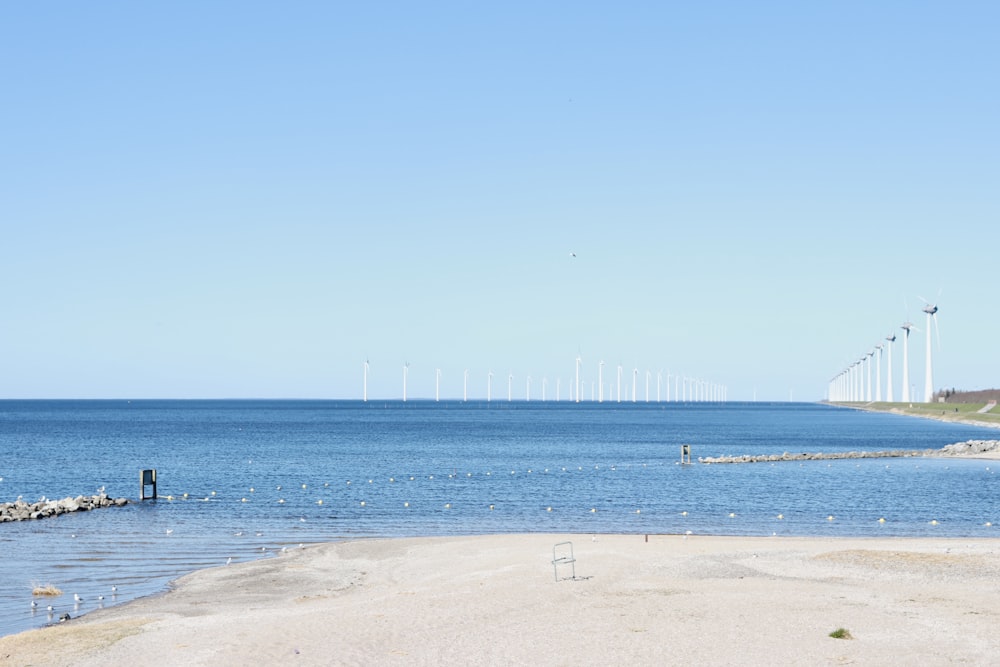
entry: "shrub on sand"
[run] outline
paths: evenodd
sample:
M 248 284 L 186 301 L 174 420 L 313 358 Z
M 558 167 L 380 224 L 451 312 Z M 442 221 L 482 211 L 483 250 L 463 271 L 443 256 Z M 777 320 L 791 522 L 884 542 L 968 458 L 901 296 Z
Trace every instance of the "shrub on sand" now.
M 841 627 L 829 633 L 830 638 L 843 639 L 853 639 L 852 634 L 846 629 Z

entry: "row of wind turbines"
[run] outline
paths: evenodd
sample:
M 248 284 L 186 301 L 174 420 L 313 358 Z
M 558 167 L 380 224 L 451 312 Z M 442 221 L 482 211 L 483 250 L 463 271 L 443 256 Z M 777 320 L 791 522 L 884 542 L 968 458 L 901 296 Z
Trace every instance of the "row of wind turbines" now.
M 828 395 L 830 402 L 896 402 L 893 381 L 892 345 L 898 337 L 892 332 L 885 337 L 885 343 L 879 343 L 831 379 L 829 383 Z M 931 402 L 934 394 L 932 363 L 932 349 L 931 328 L 937 333 L 939 347 L 940 339 L 936 315 L 939 307 L 921 298 L 925 305 L 923 312 L 927 315 L 925 354 L 925 378 L 923 398 L 924 402 Z M 909 342 L 910 331 L 918 330 L 913 323 L 907 320 L 900 327 L 902 331 L 902 388 L 900 401 L 906 403 L 916 400 L 915 390 L 911 388 L 909 377 Z M 886 355 L 886 392 L 883 400 L 881 372 L 883 351 Z M 875 359 L 875 382 L 873 395 L 872 372 L 872 363 Z
M 636 367 L 631 370 L 631 393 L 622 364 L 617 364 L 617 377 L 605 382 L 605 361 L 600 361 L 597 368 L 597 379 L 589 381 L 589 399 L 586 395 L 588 382 L 585 376 L 582 357 L 576 356 L 574 378 L 568 393 L 568 400 L 576 403 L 585 402 L 626 401 L 639 402 L 640 391 L 639 386 L 640 370 Z M 667 370 L 665 384 L 663 371 L 655 372 L 655 402 L 721 402 L 727 400 L 728 388 L 723 384 L 702 379 L 674 374 Z M 503 400 L 494 393 L 494 371 L 487 372 L 485 401 Z M 652 402 L 651 385 L 654 376 L 653 371 L 647 369 L 644 373 L 644 402 Z M 363 364 L 363 401 L 369 401 L 369 378 L 371 367 L 367 358 Z M 402 365 L 402 401 L 407 402 L 410 362 Z M 507 372 L 506 401 L 514 401 L 514 373 Z M 462 400 L 469 401 L 470 370 L 465 368 L 463 375 Z M 540 384 L 540 401 L 550 400 L 548 376 L 542 376 Z M 442 369 L 435 368 L 435 401 L 441 401 Z M 533 378 L 526 374 L 523 401 L 532 401 Z M 554 401 L 562 401 L 562 380 L 558 376 L 555 380 Z M 671 378 L 673 378 L 673 394 L 671 394 Z

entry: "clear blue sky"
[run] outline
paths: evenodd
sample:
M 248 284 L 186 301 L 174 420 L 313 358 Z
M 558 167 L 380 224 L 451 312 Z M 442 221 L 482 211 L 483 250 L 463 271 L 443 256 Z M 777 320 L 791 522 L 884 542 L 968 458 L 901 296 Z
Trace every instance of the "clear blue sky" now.
M 922 329 L 911 337 L 911 379 L 922 392 L 924 340 L 920 296 L 939 303 L 941 349 L 935 351 L 935 386 L 973 389 L 1000 386 L 998 263 L 1000 158 L 1000 4 L 992 2 L 412 3 L 105 2 L 9 3 L 1 9 L 0 277 L 0 397 L 361 397 L 363 361 L 370 360 L 369 397 L 397 398 L 407 361 L 409 397 L 433 397 L 439 367 L 442 396 L 461 397 L 463 370 L 470 369 L 470 397 L 485 397 L 488 371 L 495 372 L 494 396 L 505 396 L 508 373 L 520 399 L 530 374 L 537 399 L 543 377 L 567 399 L 578 353 L 589 384 L 604 359 L 606 379 L 621 366 L 702 378 L 727 385 L 730 400 L 822 399 L 829 379 L 910 318 Z

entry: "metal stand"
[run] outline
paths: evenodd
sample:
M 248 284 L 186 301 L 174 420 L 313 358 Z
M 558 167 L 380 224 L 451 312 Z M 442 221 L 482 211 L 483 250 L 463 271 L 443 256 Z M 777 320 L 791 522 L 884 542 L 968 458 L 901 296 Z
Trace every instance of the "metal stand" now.
M 572 568 L 572 579 L 576 579 L 575 574 L 575 558 L 573 552 L 573 543 L 568 541 L 555 544 L 553 548 L 553 557 L 552 562 L 554 569 L 554 573 L 555 581 L 559 582 L 558 571 L 559 565 L 570 564 Z

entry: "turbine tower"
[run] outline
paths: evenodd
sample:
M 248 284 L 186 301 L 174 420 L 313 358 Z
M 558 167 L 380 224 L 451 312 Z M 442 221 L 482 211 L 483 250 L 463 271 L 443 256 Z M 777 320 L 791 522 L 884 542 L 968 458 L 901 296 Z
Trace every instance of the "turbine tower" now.
M 633 369 L 632 395 L 632 402 L 635 403 L 637 399 L 636 397 L 637 391 L 637 383 L 638 371 L 637 367 Z
M 599 363 L 599 402 L 603 403 L 603 368 L 605 363 L 602 359 Z
M 489 371 L 488 374 L 487 400 L 487 402 L 491 402 L 492 389 L 493 375 L 494 375 L 492 371 Z
M 877 354 L 876 360 L 875 402 L 882 402 L 881 379 L 881 365 L 883 345 L 879 344 L 874 347 Z
M 892 343 L 896 340 L 896 336 L 894 333 L 890 333 L 886 338 L 887 360 L 887 392 L 886 399 L 889 403 L 894 402 L 893 382 L 892 361 Z
M 406 403 L 407 397 L 407 380 L 409 363 L 407 361 L 403 367 L 403 384 L 402 401 Z
M 440 397 L 440 387 L 441 369 L 437 367 L 436 371 L 435 394 L 435 401 L 439 403 Z
M 368 397 L 368 393 L 367 389 L 369 369 L 369 361 L 366 359 L 363 366 L 364 373 L 363 390 L 363 401 L 367 403 Z
M 902 394 L 902 402 L 907 403 L 911 401 L 909 384 L 908 363 L 908 339 L 911 329 L 914 328 L 912 323 L 908 321 L 902 324 L 901 327 L 904 331 L 903 346 Z
M 931 348 L 932 348 L 931 334 L 932 320 L 936 330 L 936 314 L 938 310 L 938 306 L 927 303 L 923 310 L 927 315 L 926 350 L 926 362 L 925 393 L 924 391 L 925 402 L 931 402 L 933 393 L 932 360 Z
M 578 355 L 576 359 L 576 365 L 575 388 L 575 402 L 578 403 L 580 402 L 580 366 L 582 361 L 580 356 Z

